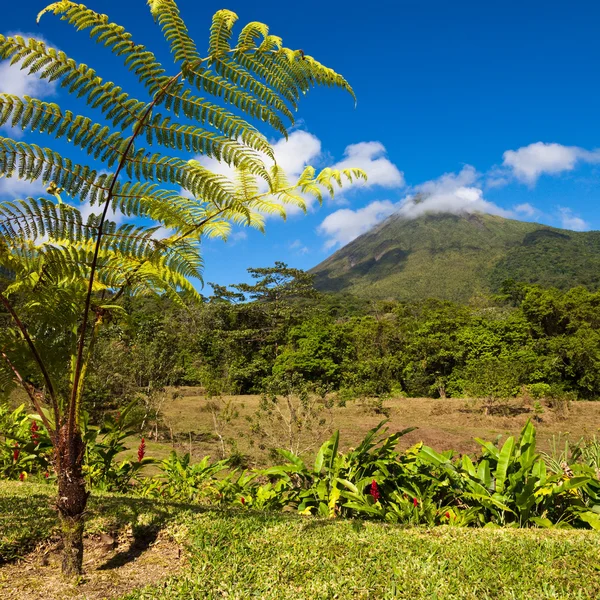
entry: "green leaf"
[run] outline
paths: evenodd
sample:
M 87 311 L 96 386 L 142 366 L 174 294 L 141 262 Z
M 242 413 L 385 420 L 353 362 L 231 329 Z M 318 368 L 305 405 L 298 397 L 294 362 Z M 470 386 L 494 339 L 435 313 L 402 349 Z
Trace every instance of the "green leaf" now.
M 515 444 L 515 440 L 513 436 L 510 436 L 505 442 L 500 452 L 495 474 L 495 488 L 498 493 L 502 494 L 504 490 L 507 472 L 512 456 Z

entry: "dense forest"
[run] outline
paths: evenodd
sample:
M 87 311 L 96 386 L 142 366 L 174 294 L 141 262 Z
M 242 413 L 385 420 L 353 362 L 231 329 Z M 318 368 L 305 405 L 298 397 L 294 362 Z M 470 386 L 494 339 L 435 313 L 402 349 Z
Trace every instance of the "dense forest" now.
M 87 391 L 89 404 L 98 408 L 133 397 L 141 389 L 189 385 L 205 387 L 208 394 L 280 392 L 291 384 L 322 392 L 336 391 L 347 397 L 402 395 L 413 397 L 471 396 L 506 399 L 526 389 L 537 395 L 592 399 L 600 396 L 600 293 L 579 287 L 566 291 L 505 281 L 500 295 L 475 297 L 467 304 L 431 299 L 416 302 L 370 301 L 337 294 L 320 294 L 314 289 L 311 275 L 278 262 L 273 267 L 248 269 L 255 283 L 226 286 L 212 285 L 212 293 L 199 305 L 181 306 L 166 298 L 123 301 L 127 316 L 108 325 L 96 346 L 95 364 Z

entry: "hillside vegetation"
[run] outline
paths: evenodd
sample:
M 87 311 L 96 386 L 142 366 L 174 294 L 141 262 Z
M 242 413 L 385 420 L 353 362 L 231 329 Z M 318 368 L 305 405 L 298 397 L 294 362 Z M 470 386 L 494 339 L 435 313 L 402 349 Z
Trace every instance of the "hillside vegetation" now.
M 313 393 L 322 396 L 336 391 L 345 400 L 375 396 L 508 398 L 527 391 L 535 398 L 597 399 L 600 394 L 600 294 L 580 287 L 565 291 L 507 282 L 496 297 L 480 296 L 468 305 L 432 299 L 415 302 L 373 301 L 316 293 L 307 274 L 278 263 L 275 267 L 251 270 L 256 277 L 255 284 L 240 284 L 229 289 L 216 285 L 214 294 L 203 303 L 182 307 L 165 298 L 154 301 L 125 300 L 124 307 L 130 317 L 109 323 L 95 345 L 94 368 L 85 398 L 91 410 L 114 408 L 139 396 L 157 394 L 165 386 L 201 386 L 209 395 Z
M 580 285 L 596 290 L 600 283 L 600 231 L 578 232 L 558 229 L 536 223 L 522 222 L 484 214 L 469 214 L 461 216 L 446 214 L 429 214 L 411 221 L 395 215 L 339 250 L 312 270 L 317 288 L 322 291 L 341 291 L 365 297 L 409 301 L 437 298 L 460 302 L 469 300 L 475 295 L 499 291 L 501 284 L 508 279 L 564 289 Z

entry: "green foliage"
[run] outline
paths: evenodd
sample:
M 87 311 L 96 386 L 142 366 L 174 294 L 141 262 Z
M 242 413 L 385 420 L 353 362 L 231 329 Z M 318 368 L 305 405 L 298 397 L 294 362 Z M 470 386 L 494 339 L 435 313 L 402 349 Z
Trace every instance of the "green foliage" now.
M 168 458 L 158 463 L 162 473 L 161 477 L 147 478 L 140 482 L 138 491 L 142 496 L 155 497 L 164 497 L 184 502 L 215 500 L 218 493 L 216 485 L 216 476 L 227 468 L 227 460 L 210 463 L 210 457 L 206 457 L 197 463 L 191 464 L 190 454 L 185 454 L 182 458 L 173 450 Z
M 285 206 L 291 204 L 304 208 L 307 195 L 322 200 L 323 189 L 333 195 L 335 186 L 365 176 L 362 171 L 305 168 L 296 182 L 290 182 L 274 160 L 272 146 L 254 123 L 269 124 L 286 136 L 299 98 L 315 85 L 336 86 L 354 94 L 345 79 L 303 52 L 289 49 L 260 22 L 244 26 L 236 43 L 232 36 L 237 16 L 230 11 L 219 11 L 213 17 L 207 56 L 200 55 L 173 0 L 149 1 L 148 5 L 174 55 L 175 71 L 170 76 L 151 51 L 134 41 L 130 33 L 101 14 L 74 2 L 64 0 L 51 4 L 38 15 L 55 14 L 79 31 L 89 30 L 91 40 L 120 59 L 145 90 L 146 97 L 138 100 L 113 82 L 100 79 L 94 69 L 35 39 L 0 35 L 0 60 L 8 60 L 33 76 L 59 83 L 72 99 L 87 103 L 89 117 L 35 98 L 0 94 L 0 124 L 24 132 L 60 139 L 94 161 L 92 166 L 74 161 L 48 147 L 0 136 L 0 176 L 40 182 L 47 186 L 48 197 L 0 201 L 0 283 L 2 306 L 0 389 L 19 382 L 37 405 L 35 390 L 45 386 L 53 411 L 51 424 L 40 406 L 35 406 L 53 437 L 62 413 L 68 414 L 70 436 L 78 427 L 85 381 L 99 333 L 106 324 L 124 316 L 120 297 L 159 294 L 184 307 L 184 299 L 201 299 L 192 280 L 201 278 L 200 241 L 205 237 L 227 237 L 232 224 L 263 229 L 266 214 L 275 213 L 285 217 Z M 234 167 L 234 180 L 211 172 L 198 161 L 180 158 L 186 152 L 210 157 Z M 87 200 L 99 213 L 84 219 L 78 204 Z M 122 212 L 126 222 L 120 226 L 106 218 L 110 209 Z
M 82 435 L 85 445 L 85 451 L 83 472 L 87 482 L 93 488 L 105 491 L 112 491 L 125 492 L 129 490 L 136 476 L 144 466 L 155 463 L 153 459 L 144 457 L 136 461 L 128 460 L 118 461 L 116 457 L 126 449 L 125 440 L 129 437 L 138 434 L 128 416 L 134 404 L 130 404 L 127 408 L 115 416 L 106 413 L 99 427 L 89 424 L 89 415 L 84 413 L 82 421 Z
M 110 324 L 98 339 L 90 388 L 86 395 L 90 402 L 115 406 L 153 387 L 187 385 L 202 386 L 212 394 L 263 393 L 273 387 L 273 381 L 300 378 L 315 391 L 336 392 L 347 401 L 359 399 L 368 406 L 374 399 L 398 395 L 413 397 L 483 397 L 495 402 L 521 394 L 534 400 L 543 398 L 558 413 L 565 414 L 571 400 L 600 398 L 600 344 L 599 293 L 577 288 L 564 292 L 522 284 L 516 297 L 501 296 L 467 306 L 433 299 L 420 302 L 375 301 L 367 304 L 340 303 L 336 296 L 318 295 L 300 270 L 289 277 L 289 268 L 282 263 L 265 269 L 251 269 L 253 273 L 263 273 L 257 279 L 280 280 L 276 285 L 263 285 L 264 280 L 247 287 L 214 287 L 214 294 L 199 305 L 188 304 L 185 311 L 166 299 L 130 300 L 125 306 L 131 318 Z
M 600 592 L 596 557 L 600 550 L 600 539 L 595 531 L 556 531 L 539 529 L 509 530 L 470 529 L 444 526 L 429 530 L 367 521 L 327 520 L 263 511 L 212 509 L 124 495 L 92 493 L 86 530 L 90 534 L 135 531 L 149 525 L 183 543 L 185 560 L 178 574 L 156 584 L 128 592 L 127 600 L 186 599 L 193 597 L 213 599 L 226 595 L 243 600 L 260 597 L 270 600 L 308 600 L 331 597 L 349 598 L 368 594 L 375 598 L 447 599 L 480 600 L 485 597 L 500 600 L 574 598 L 596 600 Z M 50 538 L 57 525 L 56 517 L 50 506 L 54 487 L 0 481 L 0 562 L 24 556 L 28 550 Z M 19 583 L 29 576 L 24 571 Z M 0 585 L 11 586 L 10 580 Z
M 191 465 L 189 454 L 180 459 L 174 452 L 161 466 L 162 478 L 145 480 L 138 489 L 144 495 L 205 503 L 229 504 L 264 510 L 293 508 L 301 514 L 332 518 L 342 517 L 384 520 L 388 522 L 415 525 L 554 527 L 600 528 L 600 490 L 597 443 L 593 442 L 583 445 L 555 472 L 549 471 L 545 458 L 536 452 L 535 428 L 529 421 L 518 439 L 510 437 L 501 445 L 479 440 L 483 453 L 475 459 L 468 456 L 457 457 L 451 452 L 440 453 L 420 443 L 403 452 L 395 450 L 399 440 L 412 428 L 385 437 L 384 421 L 369 432 L 359 445 L 345 453 L 339 451 L 339 431 L 319 448 L 313 465 L 309 465 L 298 455 L 288 450 L 278 450 L 285 462 L 259 471 L 231 472 L 222 476 L 228 461 L 209 462 L 208 456 L 195 465 Z
M 23 479 L 32 474 L 40 474 L 48 479 L 49 475 L 51 456 L 51 444 L 47 432 L 41 423 L 39 417 L 26 414 L 25 405 L 21 405 L 17 408 L 11 411 L 6 405 L 0 404 L 0 477 L 7 479 Z

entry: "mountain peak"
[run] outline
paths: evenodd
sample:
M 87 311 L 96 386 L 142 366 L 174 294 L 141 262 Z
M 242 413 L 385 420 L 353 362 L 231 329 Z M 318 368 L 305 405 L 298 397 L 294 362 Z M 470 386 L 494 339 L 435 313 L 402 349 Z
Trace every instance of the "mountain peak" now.
M 372 298 L 393 298 L 403 300 L 415 300 L 431 297 L 465 302 L 476 294 L 497 292 L 505 279 L 558 287 L 562 289 L 580 285 L 596 290 L 600 285 L 600 231 L 578 232 L 558 229 L 537 223 L 519 221 L 482 213 L 429 213 L 414 219 L 393 215 L 339 250 L 312 270 L 317 288 L 323 291 L 341 291 Z

